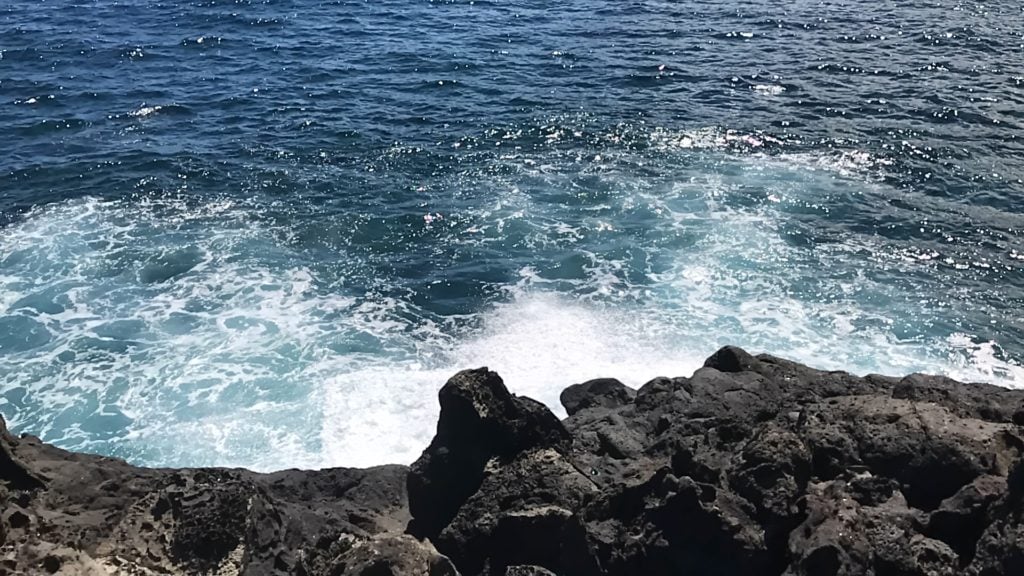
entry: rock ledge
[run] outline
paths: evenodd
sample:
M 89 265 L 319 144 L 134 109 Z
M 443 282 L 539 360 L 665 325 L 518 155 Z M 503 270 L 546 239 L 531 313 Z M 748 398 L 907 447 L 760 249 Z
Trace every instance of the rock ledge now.
M 1024 392 L 918 374 L 900 378 L 818 371 L 787 360 L 726 346 L 689 378 L 656 378 L 636 391 L 610 378 L 569 386 L 560 397 L 570 416 L 561 422 L 541 403 L 509 393 L 498 375 L 484 368 L 457 373 L 439 392 L 441 411 L 436 437 L 413 465 L 261 474 L 236 469 L 145 469 L 114 459 L 62 451 L 31 436 L 12 437 L 0 419 L 0 574 L 423 575 L 771 575 L 1024 575 Z

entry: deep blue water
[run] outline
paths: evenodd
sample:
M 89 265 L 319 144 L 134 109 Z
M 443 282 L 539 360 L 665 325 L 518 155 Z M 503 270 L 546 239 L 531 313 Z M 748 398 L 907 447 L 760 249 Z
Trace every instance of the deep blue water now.
M 9 0 L 0 5 L 0 375 L 0 411 L 14 428 L 60 444 L 154 465 L 244 465 L 262 469 L 410 461 L 433 435 L 437 388 L 457 369 L 489 364 L 512 388 L 555 406 L 562 387 L 596 376 L 616 376 L 636 386 L 657 375 L 686 375 L 727 342 L 857 373 L 926 371 L 1020 387 L 1024 381 L 1024 7 L 1019 1 L 619 1 L 212 1 L 198 2 Z

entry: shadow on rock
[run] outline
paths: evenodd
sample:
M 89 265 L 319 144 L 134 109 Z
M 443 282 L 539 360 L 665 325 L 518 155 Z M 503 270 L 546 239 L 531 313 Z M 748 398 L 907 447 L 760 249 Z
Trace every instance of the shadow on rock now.
M 569 416 L 561 422 L 539 402 L 511 394 L 498 375 L 484 368 L 456 373 L 439 392 L 441 411 L 435 438 L 413 465 L 258 474 L 238 469 L 145 469 L 115 459 L 63 451 L 30 436 L 12 437 L 0 421 L 0 574 L 219 574 L 317 576 L 631 576 L 635 575 L 896 576 L 995 576 L 1024 574 L 1024 392 L 918 374 L 900 378 L 821 371 L 775 357 L 726 346 L 689 377 L 658 377 L 636 391 L 611 378 L 570 385 L 560 396 Z

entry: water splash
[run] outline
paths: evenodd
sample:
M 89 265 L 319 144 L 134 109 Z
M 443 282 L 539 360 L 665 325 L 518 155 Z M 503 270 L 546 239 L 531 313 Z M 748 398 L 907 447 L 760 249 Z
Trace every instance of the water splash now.
M 390 219 L 379 231 L 339 225 L 337 213 L 308 213 L 306 204 L 276 204 L 272 216 L 262 201 L 192 201 L 179 197 L 128 201 L 74 200 L 35 209 L 0 233 L 0 406 L 15 430 L 28 430 L 67 447 L 117 455 L 147 465 L 237 465 L 267 470 L 290 466 L 366 465 L 413 460 L 434 432 L 437 390 L 455 370 L 486 365 L 500 373 L 513 391 L 539 399 L 559 412 L 558 395 L 567 384 L 607 375 L 637 386 L 653 377 L 687 375 L 720 345 L 735 344 L 833 369 L 896 374 L 920 370 L 1014 386 L 1024 386 L 1024 373 L 994 339 L 961 329 L 972 324 L 962 308 L 934 304 L 950 279 L 920 274 L 935 262 L 901 258 L 902 243 L 844 229 L 845 212 L 884 201 L 895 193 L 885 185 L 820 161 L 704 150 L 676 152 L 660 174 L 645 178 L 617 168 L 638 159 L 606 150 L 599 165 L 582 153 L 580 164 L 544 165 L 541 157 L 507 159 L 511 169 L 462 183 L 460 203 Z M 484 296 L 465 304 L 467 293 L 438 291 L 443 285 L 480 286 Z M 386 267 L 396 259 L 419 259 L 439 266 L 431 269 Z M 800 220 L 810 212 L 818 226 L 806 230 Z M 446 215 L 425 223 L 422 213 Z M 832 232 L 820 223 L 838 222 Z

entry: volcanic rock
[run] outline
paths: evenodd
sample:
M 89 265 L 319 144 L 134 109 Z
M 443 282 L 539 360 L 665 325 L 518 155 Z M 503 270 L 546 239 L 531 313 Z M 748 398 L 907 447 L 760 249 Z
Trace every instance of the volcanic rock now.
M 1019 568 L 1024 539 L 1020 520 L 1024 498 L 1020 413 L 1024 392 L 921 375 L 899 378 L 820 371 L 789 361 L 728 346 L 715 354 L 690 378 L 655 378 L 635 392 L 613 379 L 592 380 L 563 391 L 569 445 L 553 432 L 532 435 L 559 441 L 483 442 L 474 425 L 450 426 L 443 409 L 438 437 L 410 473 L 411 530 L 429 536 L 463 574 L 501 575 L 536 569 L 567 576 L 658 574 L 747 575 L 892 574 L 1013 574 Z M 474 403 L 476 415 L 501 414 L 504 438 L 523 433 L 517 422 L 551 422 L 536 413 L 536 404 L 511 404 L 497 377 L 478 371 L 472 382 L 459 375 L 457 385 L 483 388 L 487 394 L 462 390 L 460 396 L 504 400 Z M 411 487 L 423 477 L 464 479 L 452 490 L 438 479 L 429 494 Z M 461 420 L 476 423 L 484 415 Z
M 539 402 L 510 393 L 498 375 L 484 368 L 459 372 L 439 392 L 441 411 L 435 438 L 413 465 L 260 474 L 238 469 L 152 469 L 135 467 L 117 459 L 67 452 L 27 435 L 16 439 L 0 424 L 0 574 L 216 574 L 322 576 L 467 576 L 788 575 L 946 575 L 991 576 L 1024 574 L 1024 392 L 918 374 L 901 378 L 816 370 L 794 362 L 726 346 L 689 377 L 659 377 L 634 390 L 611 378 L 569 386 L 560 396 L 569 416 L 561 422 Z

